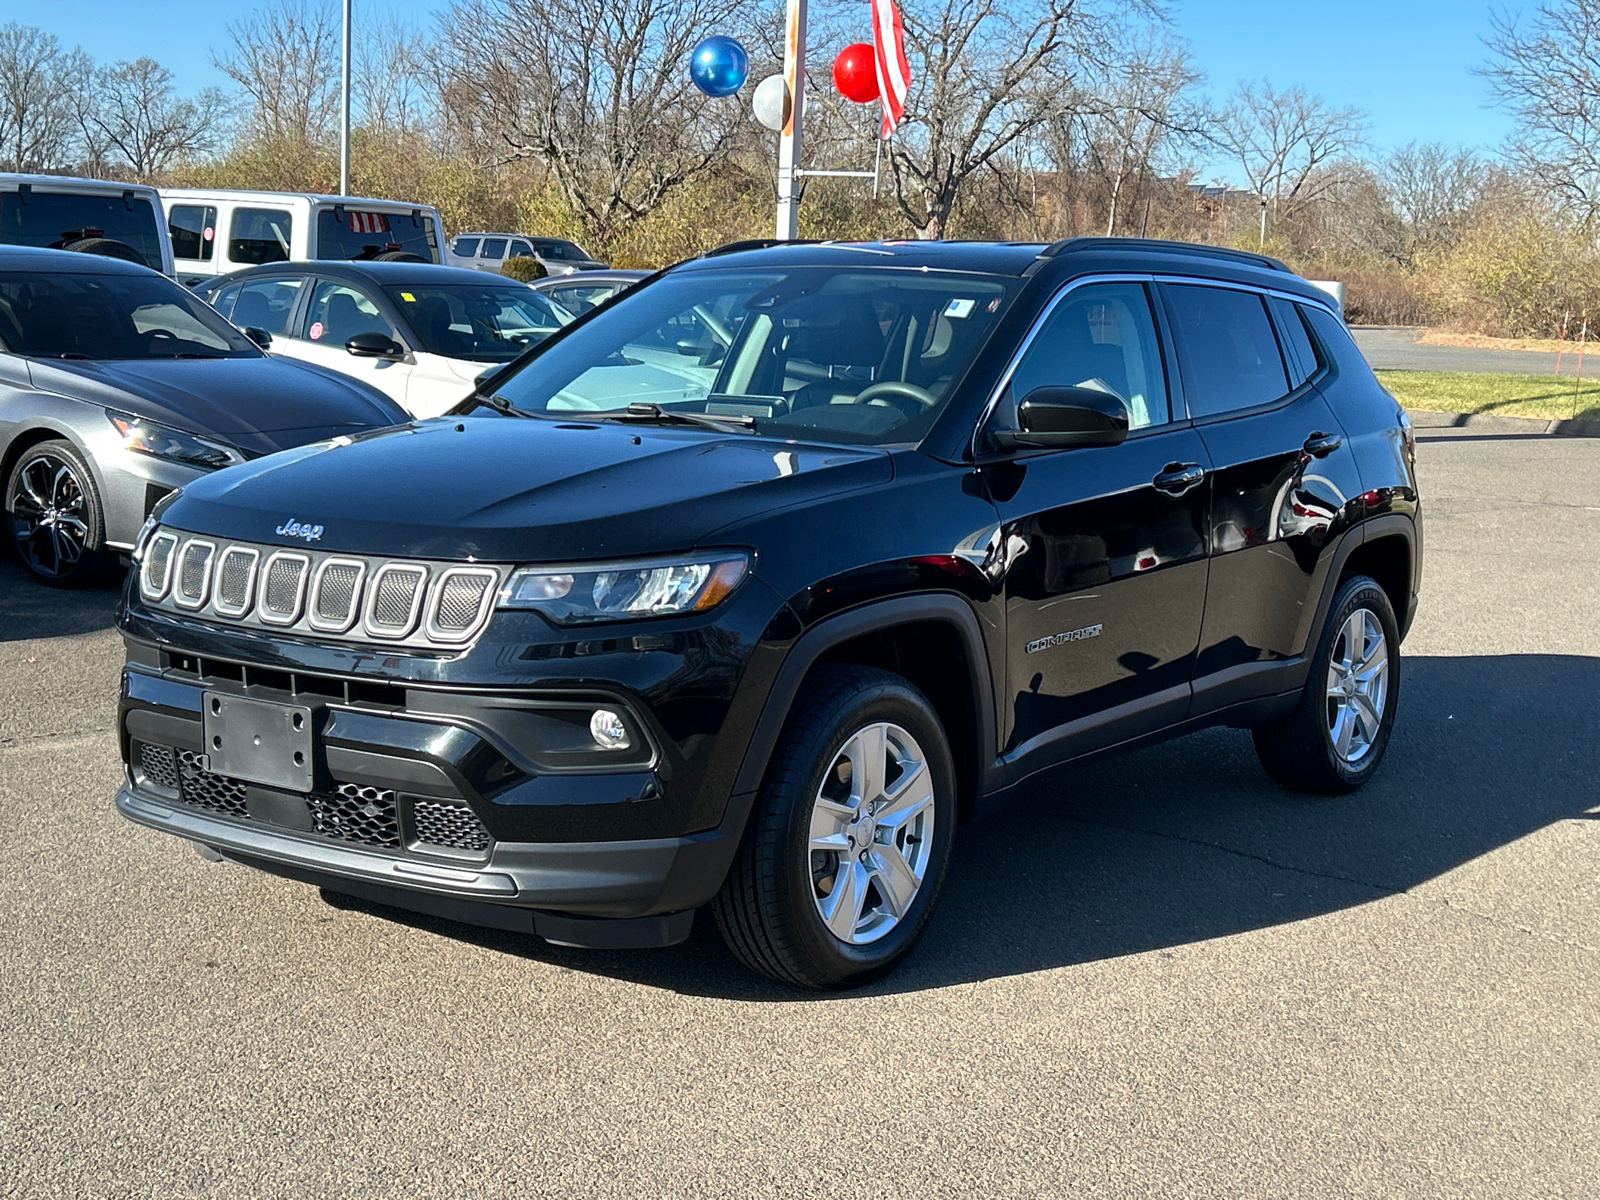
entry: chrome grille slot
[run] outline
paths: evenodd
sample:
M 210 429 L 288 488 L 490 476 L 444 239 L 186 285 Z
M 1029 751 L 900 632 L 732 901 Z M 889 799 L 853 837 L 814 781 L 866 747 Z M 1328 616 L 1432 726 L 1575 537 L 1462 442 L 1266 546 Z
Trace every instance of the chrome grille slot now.
M 342 632 L 352 626 L 358 611 L 361 583 L 366 569 L 365 564 L 357 560 L 329 558 L 318 567 L 313 583 L 309 617 L 310 624 L 319 631 Z
M 436 586 L 427 624 L 428 636 L 441 641 L 461 641 L 471 635 L 486 616 L 498 578 L 498 572 L 484 568 L 452 568 L 442 574 Z
M 170 533 L 162 532 L 154 536 L 146 548 L 140 576 L 141 592 L 146 600 L 157 601 L 165 597 L 170 587 L 174 551 L 177 545 L 177 538 Z
M 218 563 L 213 608 L 224 616 L 241 616 L 249 610 L 252 604 L 256 573 L 260 556 L 258 551 L 253 548 L 235 545 L 224 551 Z
M 177 578 L 173 598 L 179 606 L 188 609 L 198 609 L 204 606 L 209 596 L 211 567 L 216 544 L 200 539 L 191 539 L 183 547 L 179 555 L 177 567 Z
M 270 624 L 289 625 L 294 623 L 300 618 L 310 560 L 303 554 L 281 551 L 272 555 L 266 565 L 259 609 L 260 620 Z
M 378 636 L 394 638 L 408 635 L 415 626 L 428 573 L 426 567 L 388 563 L 375 573 L 368 598 L 365 624 L 368 632 Z

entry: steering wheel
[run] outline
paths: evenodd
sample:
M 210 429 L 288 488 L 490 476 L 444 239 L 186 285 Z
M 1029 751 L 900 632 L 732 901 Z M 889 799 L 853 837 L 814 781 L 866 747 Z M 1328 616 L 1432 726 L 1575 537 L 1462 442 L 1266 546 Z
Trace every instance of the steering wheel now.
M 932 393 L 917 385 L 902 381 L 886 380 L 869 386 L 859 393 L 851 403 L 864 404 L 880 398 L 893 398 L 913 401 L 920 407 L 910 410 L 895 404 L 911 416 L 917 416 L 923 411 L 934 407 L 940 402 Z

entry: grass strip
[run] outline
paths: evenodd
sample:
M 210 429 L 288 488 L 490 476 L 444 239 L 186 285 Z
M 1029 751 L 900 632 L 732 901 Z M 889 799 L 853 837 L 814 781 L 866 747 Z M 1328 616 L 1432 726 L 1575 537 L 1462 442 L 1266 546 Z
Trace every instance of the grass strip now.
M 1380 380 L 1407 408 L 1520 417 L 1600 420 L 1600 379 L 1578 381 L 1549 374 L 1503 374 L 1480 372 L 1455 372 L 1384 370 L 1375 372 Z M 1595 366 L 1600 373 L 1600 360 Z

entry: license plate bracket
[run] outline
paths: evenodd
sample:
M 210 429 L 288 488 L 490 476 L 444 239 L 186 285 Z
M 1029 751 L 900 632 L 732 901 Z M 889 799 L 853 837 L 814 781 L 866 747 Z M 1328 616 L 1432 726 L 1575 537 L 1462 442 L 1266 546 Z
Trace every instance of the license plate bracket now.
M 242 781 L 304 793 L 313 791 L 314 767 L 313 742 L 313 714 L 310 707 L 256 699 L 223 692 L 203 692 L 203 734 L 212 771 Z

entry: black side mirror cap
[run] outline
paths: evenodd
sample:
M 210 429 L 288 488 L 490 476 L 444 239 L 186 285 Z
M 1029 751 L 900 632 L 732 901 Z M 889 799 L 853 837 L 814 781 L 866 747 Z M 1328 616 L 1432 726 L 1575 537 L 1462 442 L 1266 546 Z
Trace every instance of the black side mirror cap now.
M 385 335 L 374 332 L 363 332 L 355 335 L 344 343 L 347 352 L 358 357 L 403 357 L 405 350 L 401 345 Z
M 1077 386 L 1046 386 L 1034 389 L 1024 397 L 1017 410 L 1019 429 L 991 429 L 988 440 L 999 449 L 1063 448 L 1118 445 L 1126 439 L 1130 422 L 1127 405 L 1120 397 L 1093 388 Z
M 262 350 L 270 348 L 273 339 L 270 333 L 259 327 L 252 326 L 243 328 L 244 335 Z

